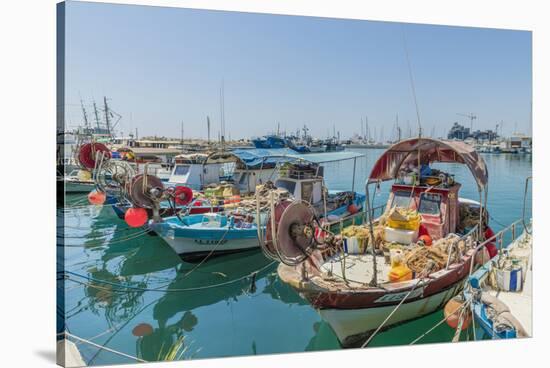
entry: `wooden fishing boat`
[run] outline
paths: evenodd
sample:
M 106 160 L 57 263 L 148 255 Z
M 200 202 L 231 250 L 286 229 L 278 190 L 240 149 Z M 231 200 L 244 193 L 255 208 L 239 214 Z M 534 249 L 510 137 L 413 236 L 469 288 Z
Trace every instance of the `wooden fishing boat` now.
M 318 221 L 311 206 L 299 201 L 274 204 L 268 225 L 266 241 L 261 245 L 266 255 L 280 261 L 278 273 L 282 281 L 293 287 L 321 316 L 332 328 L 343 346 L 366 346 L 377 332 L 403 322 L 420 317 L 443 307 L 445 303 L 460 292 L 471 268 L 477 268 L 476 248 L 482 238 L 487 217 L 485 207 L 487 192 L 488 173 L 484 161 L 473 148 L 463 143 L 423 138 L 414 138 L 399 142 L 388 148 L 376 162 L 366 183 L 366 216 L 369 221 L 357 230 L 367 234 L 362 240 L 364 247 L 347 248 L 355 239 L 338 236 L 326 231 L 320 236 Z M 425 172 L 428 165 L 436 162 L 466 164 L 477 182 L 480 201 L 459 199 L 460 184 L 449 174 L 433 170 Z M 396 207 L 416 212 L 418 220 L 415 231 L 391 228 L 391 216 Z M 394 179 L 386 206 L 374 207 L 369 198 L 369 186 Z M 383 257 L 385 246 L 398 246 L 405 263 L 397 266 L 388 264 L 388 257 Z M 390 243 L 384 239 L 395 235 L 404 244 Z M 418 228 L 425 233 L 418 242 Z M 379 210 L 383 213 L 375 218 L 375 210 Z M 397 270 L 406 270 L 401 276 Z
M 208 257 L 256 248 L 260 247 L 259 237 L 265 228 L 265 215 L 257 209 L 255 200 L 244 200 L 225 206 L 225 212 L 216 214 L 212 213 L 164 218 L 162 221 L 151 221 L 149 227 L 166 241 L 182 259 L 189 261 L 198 260 Z M 271 185 L 280 196 L 289 197 L 306 201 L 314 206 L 319 216 L 333 222 L 345 221 L 355 217 L 362 208 L 365 199 L 364 195 L 349 191 L 330 193 L 326 191 L 322 174 L 322 167 L 317 164 L 301 161 L 297 163 L 285 163 L 279 171 L 277 180 Z M 262 191 L 266 189 L 263 185 Z

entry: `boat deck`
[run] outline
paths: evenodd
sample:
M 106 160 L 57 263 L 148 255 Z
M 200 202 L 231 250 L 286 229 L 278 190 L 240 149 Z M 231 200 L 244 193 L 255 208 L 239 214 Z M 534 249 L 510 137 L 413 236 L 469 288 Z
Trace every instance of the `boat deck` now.
M 373 259 L 372 254 L 360 254 L 358 255 L 350 254 L 345 255 L 345 268 L 343 267 L 344 263 L 341 255 L 336 255 L 327 259 L 322 268 L 325 272 L 329 273 L 331 272 L 334 277 L 342 279 L 343 277 L 343 268 L 347 280 L 349 281 L 351 286 L 361 286 L 371 281 L 373 272 Z M 377 276 L 379 284 L 389 281 L 388 275 L 390 270 L 390 265 L 385 263 L 384 256 L 377 256 Z

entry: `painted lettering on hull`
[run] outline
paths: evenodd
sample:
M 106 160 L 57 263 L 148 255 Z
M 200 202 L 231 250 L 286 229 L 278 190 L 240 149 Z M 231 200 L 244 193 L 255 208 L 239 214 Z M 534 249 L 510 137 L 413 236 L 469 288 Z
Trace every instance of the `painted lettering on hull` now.
M 374 301 L 376 303 L 378 303 L 399 302 L 409 294 L 409 291 L 405 291 L 403 292 L 388 294 L 384 295 Z M 413 299 L 419 297 L 423 295 L 424 288 L 419 288 L 412 291 L 412 292 L 407 298 L 407 300 Z

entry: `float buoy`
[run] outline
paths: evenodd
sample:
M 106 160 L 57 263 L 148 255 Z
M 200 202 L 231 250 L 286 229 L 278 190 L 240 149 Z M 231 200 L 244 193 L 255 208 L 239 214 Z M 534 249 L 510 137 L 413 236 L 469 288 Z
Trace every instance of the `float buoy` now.
M 432 244 L 432 239 L 429 235 L 425 234 L 427 235 L 421 235 L 418 239 L 418 240 L 423 242 L 425 246 L 431 246 Z
M 104 204 L 106 200 L 106 196 L 104 192 L 94 190 L 88 194 L 88 199 L 91 204 L 96 205 L 102 205 Z
M 133 336 L 141 337 L 151 335 L 153 332 L 153 328 L 150 324 L 144 323 L 140 323 L 142 324 L 138 324 L 132 331 Z
M 461 330 L 466 330 L 469 326 L 471 322 L 471 314 L 467 308 L 465 309 L 458 310 L 464 302 L 464 301 L 459 298 L 455 297 L 447 302 L 444 308 L 444 315 L 446 319 L 446 322 L 451 328 L 456 329 L 458 328 L 461 312 L 462 312 L 463 319 L 462 326 Z
M 148 219 L 148 215 L 146 210 L 142 208 L 136 208 L 132 207 L 127 210 L 124 217 L 126 223 L 131 227 L 140 227 L 144 225 L 147 221 Z
M 358 207 L 354 204 L 350 204 L 347 208 L 347 210 L 350 214 L 354 214 L 358 212 L 359 211 Z

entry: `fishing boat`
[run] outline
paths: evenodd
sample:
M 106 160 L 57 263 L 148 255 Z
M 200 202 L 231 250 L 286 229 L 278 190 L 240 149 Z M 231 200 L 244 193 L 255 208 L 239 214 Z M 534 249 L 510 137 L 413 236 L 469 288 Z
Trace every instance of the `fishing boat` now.
M 80 169 L 72 170 L 72 171 L 62 179 L 64 183 L 65 193 L 69 194 L 82 193 L 88 193 L 95 189 L 95 184 L 91 177 L 91 173 Z
M 196 153 L 184 154 L 176 156 L 173 170 L 169 178 L 164 184 L 168 187 L 186 187 L 194 191 L 193 197 L 194 201 L 183 208 L 181 204 L 164 201 L 160 203 L 160 217 L 171 217 L 184 208 L 187 214 L 203 214 L 209 212 L 220 212 L 232 197 L 246 196 L 253 194 L 257 186 L 268 181 L 276 179 L 276 165 L 281 162 L 294 159 L 295 152 L 288 149 L 237 149 L 232 151 L 216 151 L 208 153 Z M 128 208 L 132 207 L 131 201 L 122 199 L 112 208 L 122 220 Z M 147 173 L 158 176 L 146 169 Z M 153 217 L 150 209 L 148 217 Z
M 265 196 L 271 189 L 279 197 L 300 199 L 312 204 L 319 216 L 333 222 L 344 221 L 355 218 L 362 208 L 365 196 L 354 191 L 334 192 L 326 191 L 323 176 L 323 168 L 319 163 L 307 161 L 301 158 L 297 159 L 293 156 L 281 156 L 278 162 L 278 179 L 258 187 L 256 194 L 258 205 L 255 198 L 245 199 L 224 206 L 225 212 L 170 217 L 157 221 L 151 221 L 149 226 L 171 246 L 177 254 L 185 260 L 191 261 L 226 253 L 231 253 L 260 247 L 259 238 L 265 228 L 265 212 L 267 200 Z M 360 154 L 345 153 L 347 159 L 360 157 Z M 323 158 L 332 162 L 335 158 L 333 155 Z
M 484 235 L 487 219 L 486 206 L 488 175 L 485 163 L 472 147 L 460 142 L 421 138 L 415 138 L 401 141 L 389 147 L 376 162 L 366 182 L 366 224 L 342 230 L 341 235 L 331 234 L 320 236 L 318 219 L 311 205 L 300 201 L 275 203 L 267 221 L 266 240 L 261 244 L 265 254 L 279 261 L 278 274 L 282 281 L 294 288 L 321 316 L 331 326 L 343 347 L 366 346 L 379 331 L 409 320 L 415 319 L 441 308 L 452 298 L 460 292 L 471 269 L 477 267 L 476 249 Z M 478 187 L 479 201 L 459 198 L 461 184 L 455 181 L 453 175 L 428 167 L 433 163 L 458 163 L 466 165 L 470 170 Z M 394 179 L 386 204 L 375 208 L 369 197 L 369 187 Z M 381 215 L 375 216 L 377 210 Z

